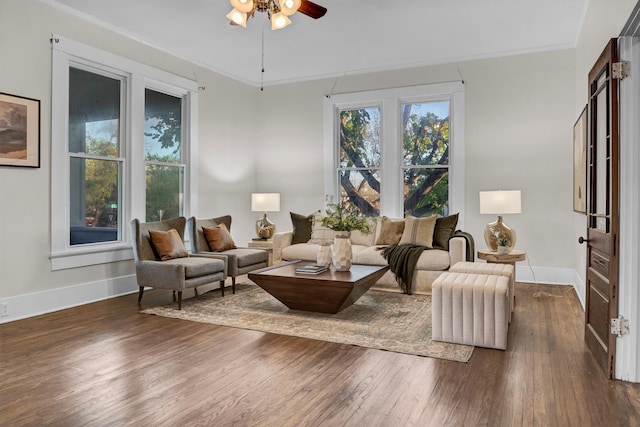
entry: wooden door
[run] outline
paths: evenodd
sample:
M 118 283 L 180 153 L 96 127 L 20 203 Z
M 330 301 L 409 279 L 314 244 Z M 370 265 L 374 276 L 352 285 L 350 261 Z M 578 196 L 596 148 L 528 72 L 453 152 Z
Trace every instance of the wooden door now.
M 618 208 L 618 80 L 612 77 L 612 66 L 617 60 L 617 40 L 612 38 L 589 73 L 589 143 L 587 175 L 588 194 L 587 207 L 587 239 L 579 239 L 587 243 L 585 337 L 586 343 L 609 379 L 614 379 L 616 340 L 617 336 L 610 333 L 610 319 L 617 317 L 618 311 L 618 233 L 619 227 Z

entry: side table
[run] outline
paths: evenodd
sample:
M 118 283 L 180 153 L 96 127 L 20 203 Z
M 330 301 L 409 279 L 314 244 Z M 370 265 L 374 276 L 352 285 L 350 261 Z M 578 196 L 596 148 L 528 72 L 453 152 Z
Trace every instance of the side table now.
M 253 240 L 249 242 L 247 246 L 250 248 L 267 250 L 268 255 L 268 265 L 271 266 L 273 265 L 273 251 L 274 247 L 273 244 L 273 240 Z
M 495 251 L 491 251 L 490 249 L 482 249 L 477 251 L 477 257 L 490 263 L 511 264 L 514 268 L 514 283 L 516 280 L 515 276 L 516 272 L 515 263 L 519 261 L 526 261 L 526 252 L 519 250 L 513 250 L 507 254 L 499 254 Z
M 477 254 L 478 258 L 486 261 L 492 263 L 512 264 L 515 269 L 515 263 L 519 261 L 526 261 L 526 252 L 514 249 L 510 253 L 506 254 L 499 254 L 495 251 L 491 251 L 490 249 L 481 249 L 483 250 L 478 250 Z

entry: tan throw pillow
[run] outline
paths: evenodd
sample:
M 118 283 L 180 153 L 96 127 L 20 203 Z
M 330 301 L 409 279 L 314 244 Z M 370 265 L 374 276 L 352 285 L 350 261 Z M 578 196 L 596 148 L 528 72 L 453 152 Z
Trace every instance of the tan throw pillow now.
M 212 227 L 202 227 L 205 238 L 206 239 L 211 251 L 216 252 L 220 252 L 232 249 L 236 249 L 237 247 L 225 224 L 219 224 Z
M 167 231 L 149 230 L 151 241 L 154 248 L 160 259 L 164 261 L 176 258 L 188 257 L 188 253 L 178 232 L 174 228 Z
M 399 244 L 412 244 L 424 246 L 428 248 L 432 248 L 433 242 L 433 237 L 437 216 L 435 215 L 425 218 L 417 218 L 409 215 L 405 220 L 405 227 L 401 238 Z
M 405 219 L 393 219 L 383 215 L 381 222 L 381 229 L 380 234 L 377 239 L 375 245 L 389 245 L 398 244 L 403 234 L 405 226 Z
M 433 243 L 433 247 L 437 249 L 448 250 L 449 248 L 449 240 L 454 234 L 458 219 L 459 214 L 457 213 L 446 217 L 441 218 L 437 218 L 434 231 Z

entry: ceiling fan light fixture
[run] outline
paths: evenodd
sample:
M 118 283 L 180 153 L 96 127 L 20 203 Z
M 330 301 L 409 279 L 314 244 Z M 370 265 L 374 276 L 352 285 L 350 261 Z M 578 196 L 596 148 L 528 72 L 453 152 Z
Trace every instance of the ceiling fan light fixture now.
M 280 12 L 273 14 L 271 17 L 272 25 L 271 29 L 276 30 L 281 29 L 291 24 L 292 22 L 286 15 L 281 12 Z
M 241 12 L 247 13 L 252 11 L 254 7 L 254 3 L 253 0 L 230 0 L 230 4 L 236 9 Z
M 230 13 L 225 16 L 233 23 L 241 26 L 245 28 L 246 28 L 247 17 L 247 13 L 243 12 L 240 11 L 234 8 Z
M 281 11 L 284 15 L 288 16 L 292 15 L 300 8 L 301 4 L 301 0 L 280 0 L 280 5 Z

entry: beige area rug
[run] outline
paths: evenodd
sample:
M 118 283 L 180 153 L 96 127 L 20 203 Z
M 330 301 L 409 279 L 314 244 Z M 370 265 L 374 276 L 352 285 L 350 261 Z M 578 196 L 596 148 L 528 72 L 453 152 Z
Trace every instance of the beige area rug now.
M 336 314 L 313 313 L 289 309 L 265 291 L 253 284 L 239 284 L 235 295 L 229 292 L 222 298 L 218 290 L 209 292 L 199 297 L 184 300 L 182 310 L 177 310 L 173 304 L 145 309 L 143 313 L 259 331 L 364 347 L 422 356 L 465 362 L 470 359 L 474 347 L 435 341 L 431 341 L 431 296 L 411 295 L 373 290 L 369 290 L 353 305 Z

